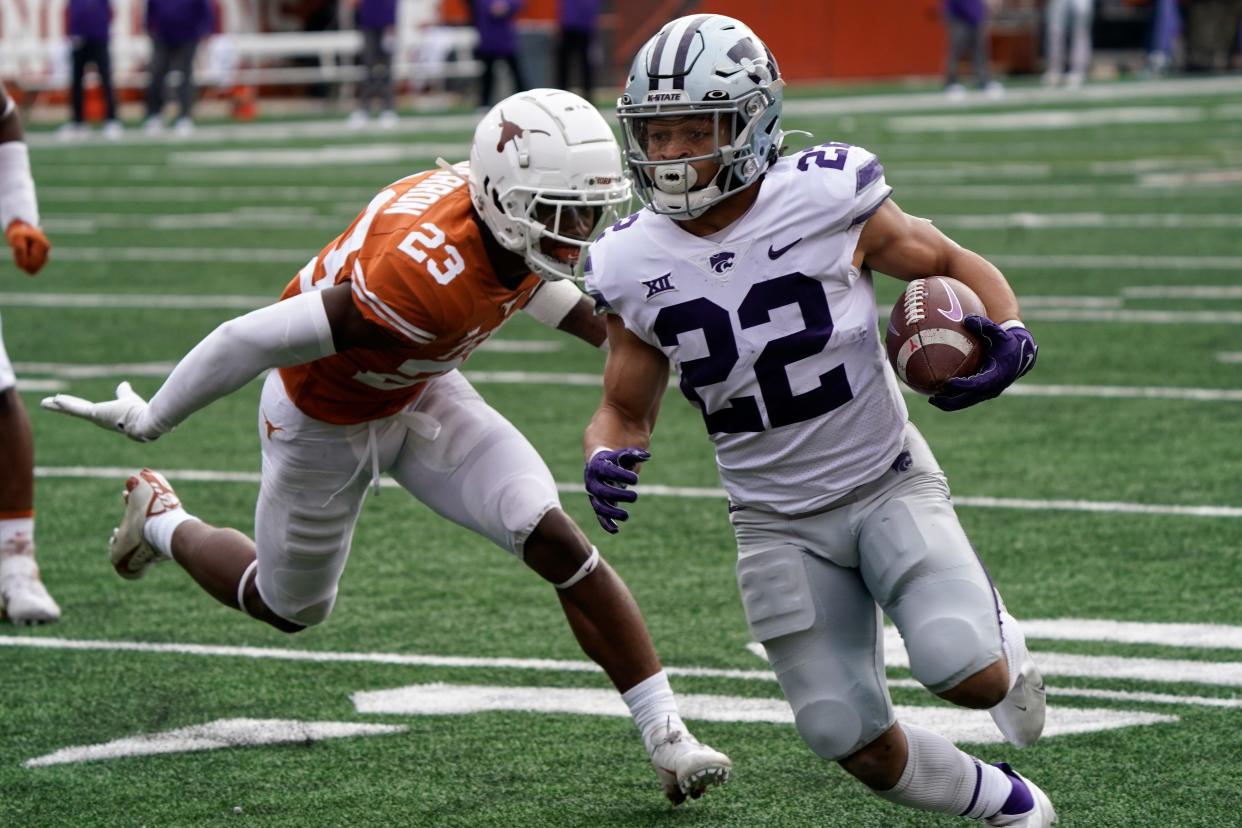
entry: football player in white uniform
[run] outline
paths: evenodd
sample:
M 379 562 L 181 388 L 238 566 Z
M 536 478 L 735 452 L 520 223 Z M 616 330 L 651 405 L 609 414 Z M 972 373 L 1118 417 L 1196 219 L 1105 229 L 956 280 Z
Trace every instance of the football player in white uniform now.
M 187 513 L 166 478 L 148 468 L 129 478 L 126 513 L 110 544 L 112 564 L 120 576 L 135 580 L 160 561 L 175 560 L 216 600 L 289 633 L 324 622 L 332 611 L 365 494 L 383 471 L 438 514 L 495 542 L 552 584 L 576 638 L 612 681 L 627 702 L 666 795 L 675 805 L 729 778 L 729 757 L 698 742 L 686 729 L 638 608 L 626 586 L 561 507 L 552 474 L 524 435 L 482 399 L 456 368 L 471 351 L 520 308 L 542 322 L 600 346 L 605 327 L 569 276 L 596 223 L 630 196 L 613 133 L 594 106 L 567 91 L 540 89 L 513 95 L 486 113 L 476 130 L 469 164 L 414 174 L 382 189 L 352 224 L 292 279 L 280 301 L 219 326 L 182 359 L 148 404 L 123 383 L 116 400 L 97 403 L 62 394 L 43 400 L 45 406 L 145 442 L 165 433 L 196 411 L 269 369 L 257 418 L 264 460 L 253 541 L 238 531 L 208 524 Z
M 737 577 L 750 631 L 763 646 L 793 710 L 798 731 L 816 754 L 838 762 L 879 796 L 908 807 L 981 820 L 987 825 L 1042 828 L 1057 820 L 1047 795 L 1008 766 L 982 763 L 933 732 L 896 720 L 884 677 L 882 614 L 891 618 L 907 644 L 913 676 L 935 694 L 960 706 L 989 709 L 1006 739 L 1020 747 L 1035 742 L 1044 727 L 1044 686 L 1021 635 L 958 523 L 943 473 L 912 423 L 878 338 L 872 269 L 906 280 L 935 273 L 960 279 L 979 293 L 991 318 L 968 317 L 966 324 L 990 342 L 982 373 L 954 382 L 931 401 L 949 411 L 996 396 L 1034 363 L 1035 344 L 1019 320 L 1016 297 L 998 269 L 894 204 L 877 156 L 859 147 L 830 142 L 781 158 L 781 80 L 774 56 L 743 23 L 719 15 L 694 15 L 672 21 L 639 50 L 618 108 L 628 162 L 646 208 L 608 228 L 590 248 L 586 286 L 608 318 L 609 343 L 603 399 L 584 436 L 586 487 L 603 528 L 614 533 L 634 492 L 671 366 L 679 372 L 681 391 L 702 413 L 726 491 L 739 552 Z
M 16 377 L 0 337 L 0 470 L 0 568 L 0 613 L 16 624 L 55 622 L 60 616 L 60 609 L 43 584 L 35 560 L 33 491 L 33 439 L 28 416 L 16 386 Z M 17 106 L 0 84 L 0 225 L 12 250 L 14 263 L 29 275 L 36 275 L 47 262 L 50 244 L 39 227 L 39 215 L 27 149 Z

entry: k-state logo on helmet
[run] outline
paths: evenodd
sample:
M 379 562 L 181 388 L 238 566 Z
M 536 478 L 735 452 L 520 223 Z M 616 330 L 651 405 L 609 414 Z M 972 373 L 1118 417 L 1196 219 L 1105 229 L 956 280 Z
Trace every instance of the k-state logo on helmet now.
M 730 251 L 723 251 L 709 256 L 709 264 L 713 271 L 718 274 L 722 274 L 732 269 L 735 257 L 735 253 Z

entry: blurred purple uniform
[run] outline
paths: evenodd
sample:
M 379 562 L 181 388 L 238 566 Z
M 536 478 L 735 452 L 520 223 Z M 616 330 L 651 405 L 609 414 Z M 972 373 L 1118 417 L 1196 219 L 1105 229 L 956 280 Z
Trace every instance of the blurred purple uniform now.
M 109 39 L 111 15 L 110 0 L 69 0 L 67 12 L 67 32 L 73 38 L 105 41 Z
M 72 122 L 80 127 L 84 122 L 84 82 L 87 65 L 94 65 L 100 80 L 100 87 L 104 96 L 107 121 L 113 122 L 117 119 L 115 96 L 112 82 L 109 44 L 111 13 L 110 0 L 69 0 L 67 11 L 67 31 L 71 39 L 71 82 L 70 93 Z
M 397 7 L 396 0 L 360 0 L 356 16 L 356 25 L 361 29 L 381 30 L 395 25 L 396 21 Z

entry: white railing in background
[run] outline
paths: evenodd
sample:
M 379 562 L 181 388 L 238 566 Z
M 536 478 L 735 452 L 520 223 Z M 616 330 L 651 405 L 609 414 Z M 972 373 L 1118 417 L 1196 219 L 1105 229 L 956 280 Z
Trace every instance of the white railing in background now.
M 217 0 L 219 33 L 206 38 L 196 57 L 196 83 L 207 86 L 218 86 L 355 81 L 362 75 L 355 59 L 362 46 L 362 35 L 354 29 L 312 32 L 299 31 L 300 20 L 280 16 L 277 5 L 256 0 Z M 63 89 L 69 85 L 69 44 L 64 25 L 67 0 L 0 0 L 0 79 L 26 90 Z M 472 53 L 478 37 L 472 27 L 439 25 L 440 0 L 398 0 L 398 22 L 394 32 L 394 76 L 434 87 L 448 78 L 476 76 L 480 67 Z M 112 0 L 113 16 L 111 47 L 114 81 L 118 87 L 143 87 L 150 45 L 142 24 L 146 0 Z M 341 0 L 339 19 L 348 27 L 353 17 Z

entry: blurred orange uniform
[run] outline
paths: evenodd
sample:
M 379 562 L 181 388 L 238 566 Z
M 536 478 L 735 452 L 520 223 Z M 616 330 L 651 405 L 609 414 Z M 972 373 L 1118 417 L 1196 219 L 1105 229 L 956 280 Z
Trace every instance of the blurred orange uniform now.
M 541 280 L 529 272 L 513 289 L 502 285 L 487 254 L 463 174 L 437 169 L 401 179 L 376 195 L 362 213 L 288 284 L 281 299 L 349 281 L 356 306 L 367 319 L 393 334 L 392 345 L 374 349 L 356 348 L 302 365 L 279 369 L 289 398 L 307 415 L 328 423 L 351 424 L 392 416 L 420 395 L 427 380 L 458 367 L 468 355 L 510 316 L 527 303 Z

